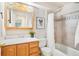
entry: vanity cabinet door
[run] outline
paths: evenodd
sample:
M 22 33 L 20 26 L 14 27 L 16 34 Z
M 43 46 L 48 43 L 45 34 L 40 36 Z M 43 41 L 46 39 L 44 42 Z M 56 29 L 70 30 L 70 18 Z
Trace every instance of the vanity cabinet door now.
M 29 48 L 28 50 L 28 44 L 18 44 L 17 47 L 17 56 L 28 56 L 29 54 L 29 50 L 28 52 Z
M 29 46 L 30 53 L 28 54 L 31 56 L 36 56 L 40 55 L 39 43 L 38 41 L 33 41 L 35 42 L 30 42 L 29 44 L 30 48 Z
M 2 56 L 16 56 L 16 45 L 12 45 L 10 46 L 6 46 L 2 47 Z
M 1 46 L 0 48 L 0 57 L 1 55 Z

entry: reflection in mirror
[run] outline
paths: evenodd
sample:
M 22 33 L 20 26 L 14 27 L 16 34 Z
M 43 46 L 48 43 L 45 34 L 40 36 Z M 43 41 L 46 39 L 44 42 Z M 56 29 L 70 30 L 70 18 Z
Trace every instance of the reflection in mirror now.
M 34 7 L 30 6 L 20 3 L 9 3 L 5 4 L 7 5 L 7 10 L 6 8 L 7 12 L 7 21 L 6 24 L 7 22 L 7 27 L 10 28 L 32 28 L 33 22 L 33 8 Z

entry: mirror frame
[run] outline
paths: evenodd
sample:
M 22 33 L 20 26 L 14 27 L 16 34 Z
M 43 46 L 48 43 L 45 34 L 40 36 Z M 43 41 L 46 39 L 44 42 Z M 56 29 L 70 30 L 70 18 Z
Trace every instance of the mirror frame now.
M 7 19 L 8 21 L 7 16 L 7 10 L 9 9 L 6 2 L 4 4 L 4 25 L 5 29 L 25 29 L 23 30 L 29 29 L 33 29 L 35 16 L 34 11 L 31 13 L 33 14 L 32 19 L 32 27 L 9 27 L 7 24 Z M 10 15 L 10 17 L 11 17 L 11 16 Z

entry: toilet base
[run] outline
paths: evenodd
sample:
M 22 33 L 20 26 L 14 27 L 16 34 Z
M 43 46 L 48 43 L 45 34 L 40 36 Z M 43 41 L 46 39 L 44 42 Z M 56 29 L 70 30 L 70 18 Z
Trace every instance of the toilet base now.
M 52 56 L 51 51 L 51 49 L 47 47 L 43 47 L 42 49 L 41 47 L 42 56 Z

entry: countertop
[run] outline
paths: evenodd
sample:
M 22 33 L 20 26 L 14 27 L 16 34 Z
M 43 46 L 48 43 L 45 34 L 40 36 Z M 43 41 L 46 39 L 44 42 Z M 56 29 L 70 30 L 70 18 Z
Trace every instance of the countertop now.
M 4 46 L 9 45 L 22 43 L 26 43 L 35 41 L 39 41 L 39 39 L 35 38 L 14 38 L 16 39 L 12 39 L 0 40 L 0 45 Z

